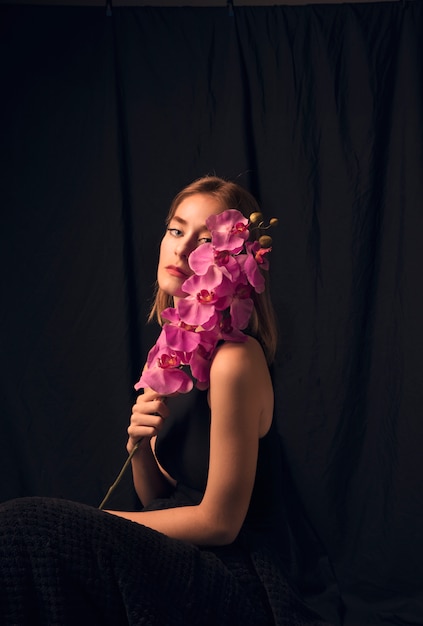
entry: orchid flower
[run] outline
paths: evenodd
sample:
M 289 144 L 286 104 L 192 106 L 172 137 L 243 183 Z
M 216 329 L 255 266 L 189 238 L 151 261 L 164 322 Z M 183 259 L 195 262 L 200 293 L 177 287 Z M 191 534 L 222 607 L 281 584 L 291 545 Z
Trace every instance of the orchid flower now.
M 198 346 L 201 340 L 199 333 L 194 332 L 197 328 L 197 326 L 190 326 L 181 320 L 176 309 L 172 308 L 166 308 L 162 314 L 163 318 L 168 320 L 170 323 L 164 325 L 162 330 L 166 344 L 171 349 L 184 352 L 193 352 Z
M 176 393 L 188 393 L 193 387 L 193 382 L 190 376 L 184 371 L 178 365 L 178 357 L 174 354 L 169 355 L 163 355 L 159 360 L 158 366 L 147 369 L 143 372 L 141 378 L 135 386 L 137 390 L 147 387 L 154 389 L 158 394 L 168 395 Z
M 217 319 L 216 312 L 224 309 L 228 307 L 231 301 L 231 295 L 233 290 L 233 286 L 230 280 L 225 277 L 221 272 L 216 272 L 214 266 L 210 266 L 207 271 L 202 277 L 195 274 L 187 279 L 183 285 L 183 290 L 189 295 L 179 300 L 177 306 L 177 310 L 181 320 L 188 325 L 196 325 L 204 328 L 209 329 L 216 323 Z
M 208 228 L 212 234 L 212 244 L 216 250 L 227 250 L 234 254 L 236 254 L 240 252 L 249 236 L 248 221 L 241 212 L 235 209 L 229 209 L 221 213 L 209 216 L 206 222 Z
M 196 351 L 192 355 L 190 366 L 193 377 L 197 380 L 197 386 L 208 387 L 211 363 L 211 359 L 217 344 L 216 340 L 209 349 L 201 343 Z
M 197 276 L 204 276 L 213 267 L 212 271 L 215 276 L 217 281 L 221 273 L 232 281 L 237 280 L 240 274 L 240 270 L 239 265 L 229 250 L 216 250 L 212 243 L 205 243 L 194 250 L 189 257 L 189 263 L 190 267 Z
M 220 338 L 224 340 L 241 343 L 247 341 L 247 335 L 239 328 L 234 324 L 232 317 L 230 312 L 224 312 L 219 323 Z
M 268 269 L 268 262 L 264 255 L 271 251 L 271 248 L 264 249 L 260 248 L 260 244 L 257 241 L 253 243 L 249 242 L 246 245 L 247 255 L 239 255 L 236 257 L 239 263 L 243 265 L 243 270 L 248 281 L 254 288 L 257 293 L 262 293 L 265 288 L 265 279 L 259 268 L 260 265 L 264 269 Z

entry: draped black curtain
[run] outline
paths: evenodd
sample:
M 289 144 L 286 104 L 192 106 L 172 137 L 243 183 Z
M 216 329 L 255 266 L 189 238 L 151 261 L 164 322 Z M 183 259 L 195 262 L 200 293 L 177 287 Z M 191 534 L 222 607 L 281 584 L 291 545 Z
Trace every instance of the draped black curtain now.
M 105 8 L 0 7 L 0 203 L 1 341 L 0 500 L 27 495 L 58 496 L 97 505 L 125 459 L 126 430 L 138 374 L 158 328 L 146 324 L 163 221 L 171 198 L 183 185 L 208 172 L 235 179 L 258 196 L 267 217 L 278 216 L 280 225 L 274 236 L 271 273 L 281 339 L 275 371 L 278 418 L 286 470 L 284 490 L 288 524 L 285 543 L 287 568 L 308 600 L 334 624 L 423 625 L 423 435 L 422 296 L 423 182 L 423 7 L 419 1 L 385 3 L 264 7 L 208 8 L 120 8 L 107 15 Z M 136 505 L 129 476 L 110 505 L 123 508 Z

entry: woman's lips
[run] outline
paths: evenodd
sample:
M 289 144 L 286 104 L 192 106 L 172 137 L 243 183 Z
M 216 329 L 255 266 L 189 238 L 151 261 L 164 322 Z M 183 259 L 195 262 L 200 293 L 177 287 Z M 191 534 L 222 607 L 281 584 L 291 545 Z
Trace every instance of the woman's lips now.
M 175 277 L 184 279 L 188 278 L 189 274 L 185 272 L 180 268 L 176 266 L 167 266 L 166 269 L 170 275 L 174 276 Z

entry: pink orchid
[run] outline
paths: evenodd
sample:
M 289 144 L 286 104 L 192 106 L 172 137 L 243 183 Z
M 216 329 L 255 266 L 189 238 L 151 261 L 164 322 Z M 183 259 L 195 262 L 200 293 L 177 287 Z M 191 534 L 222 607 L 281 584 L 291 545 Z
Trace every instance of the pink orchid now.
M 182 349 L 188 345 L 184 338 L 179 342 L 175 341 L 175 335 L 169 332 L 170 324 L 165 324 L 156 343 L 151 349 L 148 354 L 147 361 L 147 367 L 143 372 L 139 381 L 135 384 L 135 389 L 139 389 L 147 386 L 152 388 L 159 393 L 171 393 L 185 389 L 189 391 L 188 387 L 192 386 L 192 381 L 190 377 L 180 369 L 181 366 L 189 363 L 190 353 Z M 173 347 L 169 348 L 169 337 Z M 199 344 L 195 341 L 195 349 Z
M 156 362 L 159 357 L 161 352 L 166 352 L 167 349 L 166 338 L 163 328 L 156 342 L 149 352 L 147 358 L 147 367 L 149 368 L 153 366 Z
M 164 324 L 162 331 L 164 335 L 164 339 L 165 343 L 170 349 L 182 352 L 193 352 L 198 346 L 200 342 L 200 334 L 195 332 L 197 326 L 190 326 L 184 323 L 180 318 L 175 308 L 167 308 L 162 312 L 162 317 L 170 322 L 169 324 Z
M 138 390 L 147 387 L 154 389 L 158 394 L 168 395 L 176 393 L 188 393 L 193 387 L 193 382 L 189 375 L 181 369 L 177 368 L 155 367 L 144 371 L 139 381 L 134 388 Z
M 207 388 L 209 381 L 212 355 L 216 346 L 214 342 L 213 348 L 209 351 L 201 342 L 198 348 L 193 354 L 190 364 L 192 374 L 197 381 L 197 386 L 200 385 L 203 389 Z
M 160 336 L 154 347 L 149 351 L 147 362 L 147 367 L 143 372 L 140 379 L 136 384 L 134 389 L 140 389 L 144 387 L 150 387 L 156 391 L 165 395 L 178 392 L 182 393 L 186 393 L 192 389 L 193 383 L 189 375 L 181 369 L 181 365 L 188 365 L 191 354 L 177 351 L 173 351 L 164 345 L 166 334 L 163 328 Z
M 188 295 L 187 297 L 179 300 L 177 306 L 178 313 L 182 321 L 189 325 L 195 325 L 210 329 L 212 323 L 216 323 L 216 311 L 225 309 L 231 303 L 232 283 L 221 273 L 216 274 L 214 266 L 211 266 L 204 276 L 193 275 L 183 283 L 183 289 Z
M 263 270 L 269 270 L 269 260 L 264 256 L 271 252 L 272 248 L 270 247 L 265 248 L 260 246 L 260 242 L 256 241 L 251 245 L 250 249 L 258 265 L 261 265 Z M 248 245 L 247 248 L 248 250 Z
M 178 302 L 178 312 L 186 324 L 191 324 L 195 321 L 204 329 L 210 330 L 214 327 L 217 321 L 216 305 L 219 301 L 213 292 L 203 289 L 194 296 L 189 296 Z
M 259 268 L 259 264 L 263 270 L 268 269 L 268 262 L 264 255 L 270 252 L 271 248 L 267 248 L 265 249 L 261 248 L 259 242 L 247 243 L 246 245 L 247 255 L 239 255 L 236 257 L 238 262 L 243 266 L 243 270 L 248 281 L 253 287 L 257 293 L 262 293 L 265 288 L 265 279 Z
M 212 243 L 204 243 L 193 250 L 189 256 L 188 261 L 189 266 L 196 275 L 200 276 L 204 276 L 211 265 L 212 266 L 214 263 L 214 249 Z
M 196 275 L 203 276 L 213 267 L 212 271 L 218 281 L 221 273 L 232 281 L 237 280 L 240 274 L 240 270 L 239 265 L 229 250 L 216 250 L 212 243 L 206 243 L 195 249 L 189 256 L 189 265 Z
M 237 328 L 233 322 L 231 314 L 223 312 L 219 323 L 220 339 L 225 340 L 241 343 L 247 341 L 247 335 Z
M 212 234 L 212 244 L 216 250 L 229 250 L 233 255 L 240 252 L 249 236 L 249 232 L 248 228 L 249 224 L 248 219 L 239 211 L 235 209 L 229 209 L 221 213 L 209 216 L 206 222 L 207 226 Z

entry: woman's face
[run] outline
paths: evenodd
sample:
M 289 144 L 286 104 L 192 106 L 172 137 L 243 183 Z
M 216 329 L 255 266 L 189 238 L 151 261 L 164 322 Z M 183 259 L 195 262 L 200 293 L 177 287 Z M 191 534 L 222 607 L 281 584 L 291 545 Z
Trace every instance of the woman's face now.
M 188 256 L 197 246 L 210 241 L 210 233 L 206 226 L 206 219 L 212 214 L 221 213 L 225 208 L 213 196 L 206 194 L 195 194 L 184 199 L 178 206 L 173 217 L 170 221 L 161 243 L 157 277 L 159 287 L 169 295 L 177 299 L 186 295 L 181 289 L 182 283 L 193 273 L 188 264 Z

